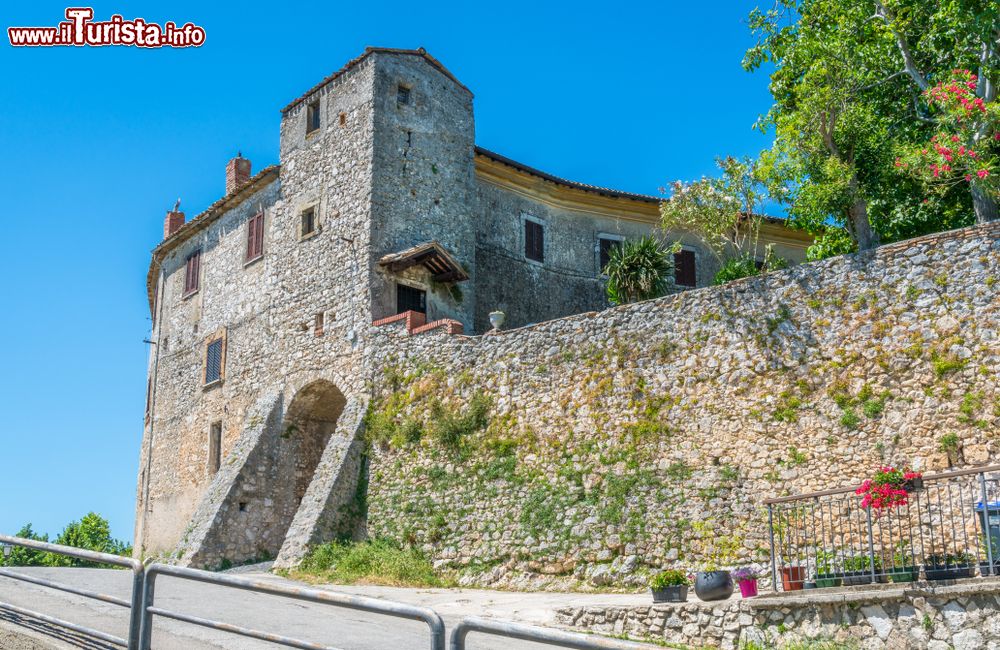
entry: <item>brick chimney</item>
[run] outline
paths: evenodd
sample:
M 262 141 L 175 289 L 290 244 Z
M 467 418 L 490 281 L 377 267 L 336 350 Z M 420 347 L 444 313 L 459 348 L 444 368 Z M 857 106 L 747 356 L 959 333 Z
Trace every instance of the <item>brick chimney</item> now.
M 251 162 L 243 157 L 239 151 L 237 156 L 229 161 L 226 168 L 226 196 L 233 194 L 249 180 L 251 175 Z
M 185 224 L 185 213 L 180 211 L 172 210 L 166 213 L 164 224 L 164 239 L 168 238 L 178 230 Z

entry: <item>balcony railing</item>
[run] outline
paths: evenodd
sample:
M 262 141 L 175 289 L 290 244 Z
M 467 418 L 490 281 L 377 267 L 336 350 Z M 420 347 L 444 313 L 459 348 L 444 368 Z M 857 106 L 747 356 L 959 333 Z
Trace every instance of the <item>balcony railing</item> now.
M 980 576 L 1000 575 L 1000 474 L 1000 464 L 927 476 L 910 489 L 905 505 L 878 509 L 862 506 L 862 497 L 855 493 L 857 486 L 771 499 L 767 500 L 771 550 L 771 579 L 773 589 L 785 591 L 878 583 L 949 580 Z

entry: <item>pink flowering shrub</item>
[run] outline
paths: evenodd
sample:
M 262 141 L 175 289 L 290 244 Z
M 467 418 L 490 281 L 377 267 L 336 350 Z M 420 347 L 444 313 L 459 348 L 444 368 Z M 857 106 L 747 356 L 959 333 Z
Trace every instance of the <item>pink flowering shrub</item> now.
M 995 104 L 989 104 L 976 95 L 978 76 L 968 70 L 954 70 L 949 80 L 941 82 L 924 92 L 924 96 L 935 117 L 939 129 L 927 144 L 905 152 L 894 161 L 897 168 L 924 180 L 933 186 L 944 189 L 951 185 L 966 183 L 980 187 L 995 195 L 1000 187 L 997 182 L 998 162 L 997 151 L 1000 147 L 1000 111 Z
M 919 472 L 897 469 L 890 466 L 884 466 L 877 469 L 874 477 L 864 480 L 856 491 L 856 495 L 863 496 L 861 506 L 865 508 L 871 507 L 874 511 L 908 505 L 908 493 L 904 486 L 908 482 L 922 477 Z

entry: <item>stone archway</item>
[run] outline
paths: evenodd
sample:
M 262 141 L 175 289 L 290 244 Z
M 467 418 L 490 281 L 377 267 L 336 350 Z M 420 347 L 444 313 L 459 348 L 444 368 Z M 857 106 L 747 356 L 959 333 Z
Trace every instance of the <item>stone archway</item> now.
M 285 412 L 278 437 L 277 452 L 278 476 L 274 477 L 272 492 L 278 518 L 276 540 L 280 542 L 284 537 L 297 512 L 316 471 L 318 465 L 343 413 L 346 402 L 344 394 L 332 383 L 326 380 L 316 380 L 304 386 L 296 392 Z
M 297 392 L 287 410 L 281 433 L 281 448 L 290 455 L 291 467 L 294 467 L 293 495 L 296 506 L 300 503 L 313 477 L 316 467 L 344 409 L 346 398 L 334 384 L 325 380 L 317 380 L 305 386 Z

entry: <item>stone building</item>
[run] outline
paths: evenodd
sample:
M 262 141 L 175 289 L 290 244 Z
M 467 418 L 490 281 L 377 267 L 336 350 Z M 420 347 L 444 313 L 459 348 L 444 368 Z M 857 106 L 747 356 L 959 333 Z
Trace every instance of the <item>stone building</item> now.
M 410 335 L 482 333 L 489 329 L 489 311 L 503 310 L 510 328 L 606 307 L 601 269 L 610 248 L 623 240 L 656 231 L 659 198 L 566 181 L 475 146 L 472 93 L 426 51 L 370 48 L 281 110 L 280 163 L 253 174 L 250 161 L 238 156 L 226 166 L 226 195 L 190 221 L 177 210 L 167 213 L 163 241 L 154 249 L 147 282 L 153 321 L 145 425 L 138 480 L 136 554 L 170 556 L 183 563 L 206 567 L 267 555 L 291 562 L 309 545 L 339 534 L 358 487 L 362 422 L 372 384 L 379 381 L 371 328 L 404 318 Z M 679 232 L 686 248 L 677 256 L 677 289 L 706 285 L 715 271 L 710 253 Z M 769 220 L 762 233 L 782 257 L 802 261 L 809 238 Z

